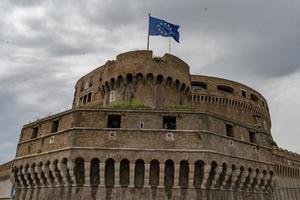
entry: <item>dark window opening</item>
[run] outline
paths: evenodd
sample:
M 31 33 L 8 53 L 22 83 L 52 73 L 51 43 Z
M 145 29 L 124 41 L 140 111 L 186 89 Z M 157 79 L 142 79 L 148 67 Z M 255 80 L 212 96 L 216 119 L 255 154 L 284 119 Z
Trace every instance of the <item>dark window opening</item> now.
M 251 100 L 255 101 L 256 103 L 258 101 L 258 97 L 256 95 L 252 94 L 251 95 Z
M 31 139 L 36 138 L 38 133 L 39 127 L 34 127 L 32 130 L 32 132 Z
M 92 97 L 92 93 L 88 93 L 87 96 L 87 102 L 91 102 Z
M 176 117 L 172 116 L 163 116 L 163 129 L 176 129 Z
M 246 91 L 243 91 L 242 89 L 242 97 L 246 97 Z
M 83 104 L 86 104 L 87 102 L 87 96 L 86 94 L 83 98 Z
M 230 137 L 234 137 L 234 135 L 233 126 L 230 124 L 226 124 L 226 135 Z
M 108 115 L 107 128 L 120 128 L 121 126 L 121 115 Z
M 217 88 L 218 90 L 226 92 L 231 93 L 235 90 L 234 89 L 228 86 L 222 85 L 218 85 Z
M 249 131 L 249 138 L 251 143 L 256 143 L 256 133 L 252 131 Z
M 200 90 L 203 89 L 207 89 L 207 84 L 203 82 L 195 82 L 191 84 L 192 89 L 196 89 Z
M 52 122 L 51 134 L 52 133 L 57 132 L 59 127 L 59 120 L 56 120 Z

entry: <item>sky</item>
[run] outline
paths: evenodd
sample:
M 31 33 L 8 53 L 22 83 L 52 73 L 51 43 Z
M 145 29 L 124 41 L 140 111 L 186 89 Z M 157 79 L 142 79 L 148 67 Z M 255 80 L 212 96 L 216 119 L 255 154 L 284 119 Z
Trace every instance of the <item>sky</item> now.
M 0 0 L 0 164 L 14 158 L 16 147 L 21 129 L 24 124 L 67 109 L 71 106 L 76 80 L 90 71 L 103 64 L 108 60 L 113 60 L 118 54 L 129 51 L 145 49 L 147 43 L 148 13 L 155 17 L 164 19 L 172 23 L 180 25 L 180 44 L 171 39 L 171 54 L 178 56 L 189 64 L 191 73 L 220 77 L 241 82 L 257 90 L 267 99 L 270 109 L 272 121 L 272 135 L 279 147 L 300 153 L 300 132 L 298 126 L 300 111 L 300 1 L 296 0 L 283 1 L 279 0 L 228 0 L 224 1 L 216 0 L 153 0 L 149 1 L 135 0 L 91 0 L 87 1 L 79 0 L 45 0 L 41 1 L 31 0 Z M 168 39 L 160 37 L 150 37 L 150 48 L 156 56 L 161 56 L 168 52 Z

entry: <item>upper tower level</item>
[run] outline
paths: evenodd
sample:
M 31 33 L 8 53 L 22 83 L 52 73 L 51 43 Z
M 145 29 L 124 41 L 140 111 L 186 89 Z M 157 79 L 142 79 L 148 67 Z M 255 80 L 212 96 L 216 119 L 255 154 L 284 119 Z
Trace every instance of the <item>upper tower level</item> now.
M 108 61 L 102 66 L 91 72 L 79 80 L 76 85 L 76 91 L 74 97 L 73 106 L 90 105 L 97 105 L 106 107 L 111 104 L 135 101 L 145 104 L 153 108 L 162 108 L 167 105 L 180 105 L 188 103 L 188 98 L 190 95 L 190 80 L 189 67 L 185 62 L 178 58 L 169 54 L 166 54 L 162 57 L 153 57 L 152 51 L 133 51 L 118 55 L 115 61 Z
M 170 54 L 166 54 L 162 57 L 153 57 L 152 51 L 147 51 L 143 50 L 124 53 L 117 56 L 116 60 L 108 61 L 102 66 L 98 68 L 79 79 L 76 85 L 73 103 L 73 107 L 108 107 L 115 104 L 121 104 L 135 101 L 155 109 L 162 109 L 184 105 L 191 110 L 212 113 L 226 118 L 234 122 L 247 124 L 253 127 L 262 129 L 262 131 L 270 133 L 271 123 L 267 102 L 261 94 L 246 85 L 229 80 L 213 77 L 198 75 L 191 75 L 189 72 L 189 66 L 182 60 Z

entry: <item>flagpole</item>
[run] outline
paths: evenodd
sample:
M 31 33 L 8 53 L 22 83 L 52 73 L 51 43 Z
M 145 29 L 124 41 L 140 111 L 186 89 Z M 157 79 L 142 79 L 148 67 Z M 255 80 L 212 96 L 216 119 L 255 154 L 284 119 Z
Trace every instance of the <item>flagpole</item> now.
M 171 41 L 169 36 L 169 54 L 171 54 Z
M 148 21 L 148 29 L 147 42 L 147 50 L 149 50 L 149 38 L 150 24 L 150 14 L 149 12 Z

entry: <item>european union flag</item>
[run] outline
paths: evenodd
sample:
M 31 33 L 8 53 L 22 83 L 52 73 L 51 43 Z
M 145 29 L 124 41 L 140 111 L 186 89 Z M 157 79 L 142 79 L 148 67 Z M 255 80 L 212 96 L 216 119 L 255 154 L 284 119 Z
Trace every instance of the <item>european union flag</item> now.
M 179 34 L 178 30 L 180 26 L 179 25 L 175 25 L 163 20 L 149 16 L 149 35 L 159 36 L 158 35 L 165 37 L 173 37 L 173 39 L 179 43 Z

